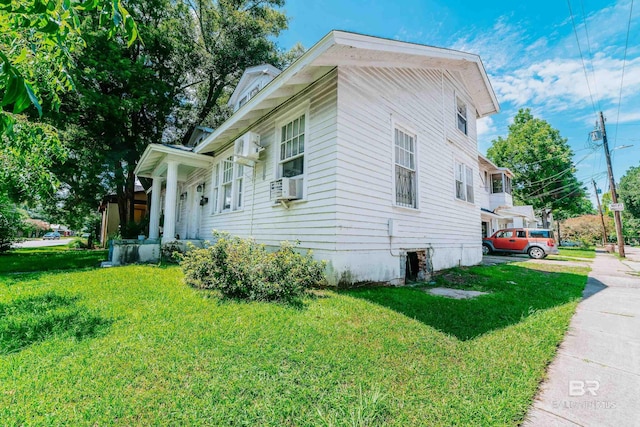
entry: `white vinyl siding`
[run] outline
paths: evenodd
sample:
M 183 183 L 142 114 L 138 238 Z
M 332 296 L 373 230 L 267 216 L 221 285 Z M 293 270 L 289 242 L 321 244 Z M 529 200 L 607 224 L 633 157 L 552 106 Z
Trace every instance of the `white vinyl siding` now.
M 265 148 L 261 160 L 253 168 L 244 166 L 240 191 L 241 209 L 214 215 L 203 215 L 200 227 L 201 239 L 211 239 L 213 229 L 222 230 L 238 236 L 255 238 L 258 242 L 270 245 L 277 245 L 282 241 L 300 241 L 300 247 L 313 249 L 319 258 L 329 260 L 328 253 L 336 248 L 336 207 L 335 202 L 337 174 L 336 166 L 337 146 L 336 130 L 337 72 L 332 73 L 319 83 L 281 109 L 281 114 L 268 117 L 258 125 L 246 130 L 260 134 L 260 144 Z M 280 161 L 281 127 L 301 117 L 305 113 L 303 150 L 304 164 L 304 201 L 291 203 L 287 208 L 270 200 L 270 182 L 280 177 Z M 222 182 L 222 161 L 233 154 L 233 147 L 217 153 L 212 167 L 205 171 L 195 172 L 188 177 L 187 183 L 196 182 L 211 176 L 214 172 L 216 163 L 220 164 L 219 177 Z M 236 179 L 242 176 L 234 173 Z
M 417 196 L 416 165 L 416 145 L 415 136 L 404 132 L 398 128 L 394 128 L 394 135 L 395 178 L 395 204 L 404 207 L 417 208 Z
M 458 202 L 454 194 L 455 160 L 474 167 L 478 157 L 473 114 L 468 117 L 467 136 L 458 131 L 454 109 L 456 92 L 462 100 L 466 98 L 464 82 L 446 71 L 352 66 L 339 68 L 338 99 L 338 197 L 337 202 L 339 256 L 349 259 L 358 251 L 366 252 L 358 262 L 352 261 L 351 277 L 364 279 L 373 270 L 394 278 L 392 267 L 400 263 L 398 258 L 393 261 L 384 257 L 397 256 L 408 249 L 432 248 L 434 269 L 477 263 L 481 260 L 481 234 L 479 210 L 475 204 Z M 400 209 L 393 203 L 396 199 L 395 178 L 395 125 L 415 135 L 416 199 L 418 209 Z M 393 236 L 390 236 L 390 220 L 393 220 Z M 467 102 L 468 112 L 472 111 L 471 104 Z

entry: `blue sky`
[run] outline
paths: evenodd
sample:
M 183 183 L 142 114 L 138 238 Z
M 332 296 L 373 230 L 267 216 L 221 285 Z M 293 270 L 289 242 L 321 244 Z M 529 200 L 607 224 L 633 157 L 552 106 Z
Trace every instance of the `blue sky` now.
M 603 191 L 607 191 L 606 166 L 602 149 L 594 149 L 587 144 L 587 136 L 594 126 L 597 111 L 605 111 L 610 148 L 634 145 L 612 151 L 614 174 L 617 182 L 630 166 L 640 166 L 640 0 L 633 5 L 623 79 L 622 72 L 632 0 L 606 1 L 570 0 L 575 27 L 572 23 L 569 2 L 544 0 L 529 2 L 460 0 L 456 2 L 421 0 L 382 1 L 288 0 L 284 8 L 290 18 L 289 29 L 280 35 L 277 43 L 286 50 L 299 41 L 308 49 L 332 29 L 337 29 L 477 53 L 481 56 L 501 106 L 501 113 L 480 121 L 478 139 L 480 151 L 484 154 L 494 138 L 507 135 L 507 128 L 518 108 L 530 107 L 535 115 L 548 121 L 568 140 L 575 153 L 574 160 L 577 164 L 577 176 L 592 190 L 591 179 L 594 178 Z

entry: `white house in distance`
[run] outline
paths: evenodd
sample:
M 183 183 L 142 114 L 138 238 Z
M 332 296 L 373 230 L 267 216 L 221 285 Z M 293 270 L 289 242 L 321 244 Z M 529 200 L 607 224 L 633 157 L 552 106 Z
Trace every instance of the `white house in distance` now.
M 162 241 L 210 239 L 213 228 L 273 246 L 284 240 L 299 241 L 301 248 L 312 249 L 316 258 L 328 260 L 328 279 L 333 283 L 389 282 L 398 284 L 452 266 L 477 264 L 481 259 L 480 207 L 475 198 L 479 173 L 475 119 L 497 113 L 499 106 L 479 56 L 473 54 L 333 30 L 282 73 L 268 64 L 248 69 L 231 99 L 236 112 L 191 150 L 152 143 L 145 151 L 136 168 L 136 175 L 153 179 L 149 238 L 158 238 L 161 217 L 163 228 Z
M 481 208 L 482 237 L 486 237 L 501 229 L 516 227 L 536 227 L 536 219 L 532 206 L 514 206 L 512 196 L 512 183 L 513 172 L 507 168 L 497 166 L 484 156 L 478 154 L 478 161 L 481 184 L 479 188 L 479 204 Z

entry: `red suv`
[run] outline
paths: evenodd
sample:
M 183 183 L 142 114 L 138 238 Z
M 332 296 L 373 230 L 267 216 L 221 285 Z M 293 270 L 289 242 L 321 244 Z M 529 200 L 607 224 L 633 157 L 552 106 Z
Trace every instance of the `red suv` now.
M 559 254 L 552 230 L 544 229 L 512 228 L 497 231 L 493 236 L 483 239 L 483 254 L 489 254 L 493 252 L 498 252 L 528 254 L 531 258 L 540 259 L 545 257 L 549 254 Z

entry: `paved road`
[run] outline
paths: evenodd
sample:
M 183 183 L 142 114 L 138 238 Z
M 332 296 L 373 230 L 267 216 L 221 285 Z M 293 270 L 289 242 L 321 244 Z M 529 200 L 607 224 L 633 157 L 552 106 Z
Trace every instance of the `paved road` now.
M 529 412 L 525 426 L 640 426 L 640 248 L 627 247 L 627 260 L 621 261 L 613 255 L 598 251 L 581 301 L 573 318 L 568 331 L 555 359 L 549 368 L 547 380 L 542 384 L 539 394 Z
M 62 238 L 58 240 L 32 240 L 14 244 L 12 247 L 17 248 L 32 248 L 45 247 L 52 246 L 65 245 L 69 243 L 74 239 L 71 238 Z

